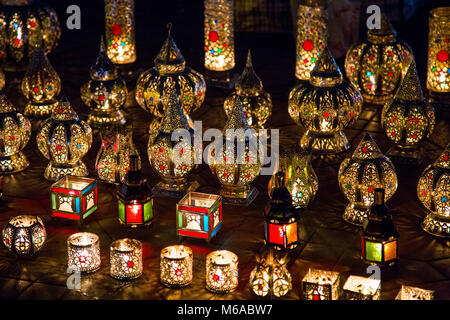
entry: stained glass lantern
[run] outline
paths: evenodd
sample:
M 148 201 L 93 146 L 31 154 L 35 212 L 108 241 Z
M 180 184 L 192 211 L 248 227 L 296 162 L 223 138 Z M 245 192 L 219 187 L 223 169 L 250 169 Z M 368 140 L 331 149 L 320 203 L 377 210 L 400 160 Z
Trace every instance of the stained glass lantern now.
M 428 211 L 425 219 L 422 224 L 422 228 L 427 232 L 433 235 L 450 238 L 450 151 L 450 144 L 448 144 L 442 154 L 437 158 L 435 162 L 426 167 L 418 181 L 417 190 L 417 194 L 419 199 Z
M 28 257 L 37 254 L 44 244 L 47 236 L 44 225 L 41 219 L 36 216 L 24 215 L 10 218 L 9 221 L 3 230 L 3 243 L 11 252 L 20 257 Z
M 188 237 L 205 239 L 209 242 L 217 233 L 222 228 L 222 197 L 217 195 L 195 192 L 188 192 L 177 204 L 177 233 L 179 237 Z
M 22 150 L 26 145 L 31 135 L 31 125 L 28 119 L 15 109 L 15 108 L 8 100 L 4 94 L 0 94 L 0 170 L 0 174 L 7 174 L 22 171 L 28 167 L 29 163 Z
M 300 244 L 299 239 L 299 215 L 292 204 L 292 198 L 288 190 L 285 186 L 285 174 L 282 172 L 277 172 L 275 180 L 275 185 L 270 203 L 265 207 L 265 238 L 267 245 L 279 250 L 288 249 L 292 249 L 296 247 Z
M 383 155 L 375 142 L 369 133 L 366 133 L 354 152 L 352 156 L 344 159 L 340 166 L 338 174 L 339 185 L 341 190 L 345 195 L 349 201 L 342 218 L 348 222 L 360 226 L 367 219 L 368 209 L 373 203 L 376 188 L 381 188 L 385 190 L 385 200 L 387 201 L 395 194 L 398 184 L 396 172 L 393 163 L 388 157 Z
M 136 100 L 143 109 L 156 117 L 149 128 L 151 131 L 155 121 L 160 122 L 159 118 L 163 117 L 165 113 L 165 105 L 161 102 L 163 96 L 173 94 L 179 97 L 179 102 L 186 116 L 189 116 L 191 113 L 199 108 L 205 99 L 206 85 L 204 78 L 201 74 L 187 66 L 184 58 L 175 43 L 169 30 L 168 36 L 154 61 L 155 66 L 150 69 L 145 71 L 139 76 L 136 86 Z
M 368 219 L 364 221 L 362 231 L 362 257 L 364 261 L 371 264 L 375 264 L 383 266 L 392 266 L 398 263 L 398 241 L 399 235 L 393 222 L 390 214 L 384 203 L 384 189 L 377 188 L 375 191 L 375 197 L 373 205 L 369 208 Z
M 312 71 L 320 54 L 327 45 L 327 35 L 328 37 L 327 27 L 328 17 L 326 7 L 326 1 L 320 0 L 301 0 L 297 12 L 297 25 L 296 48 L 296 64 L 295 75 L 298 80 L 309 80 L 311 71 Z
M 280 153 L 279 163 L 279 167 L 277 170 L 285 173 L 285 184 L 291 195 L 293 204 L 295 208 L 305 208 L 312 202 L 318 189 L 319 183 L 318 178 L 311 165 L 311 155 L 310 151 L 301 148 L 297 145 L 295 149 L 296 150 L 286 149 Z M 276 175 L 273 174 L 268 186 L 269 195 L 271 198 L 275 184 Z
M 121 128 L 114 127 L 106 128 L 100 132 L 101 139 L 102 143 L 97 155 L 95 164 L 98 176 L 100 180 L 111 183 L 118 183 L 123 182 L 126 174 L 130 169 L 130 156 L 134 155 L 138 156 L 138 170 L 140 167 L 140 160 L 138 152 L 134 145 L 132 138 L 133 132 L 131 127 Z
M 250 290 L 256 295 L 262 297 L 275 297 L 277 298 L 285 296 L 292 288 L 292 279 L 291 275 L 287 269 L 286 262 L 287 262 L 285 257 L 274 257 L 272 251 L 269 251 L 266 257 L 257 257 L 257 263 L 250 275 Z
M 388 138 L 394 145 L 386 154 L 394 161 L 419 164 L 422 159 L 418 145 L 431 135 L 435 122 L 435 118 L 434 109 L 428 104 L 423 96 L 414 61 L 409 67 L 405 77 L 393 99 L 384 106 L 382 112 L 381 123 Z
M 450 90 L 450 61 L 449 57 L 450 47 L 450 7 L 438 7 L 430 11 L 429 16 L 428 50 L 427 79 L 427 88 L 435 99 L 448 102 Z
M 25 115 L 39 118 L 43 118 L 51 115 L 52 111 L 57 107 L 58 103 L 57 99 L 60 93 L 61 87 L 61 81 L 58 75 L 50 63 L 44 52 L 44 50 L 41 46 L 37 46 L 34 50 L 31 60 L 26 73 L 21 83 L 22 92 L 27 99 L 28 100 L 24 111 Z
M 358 90 L 351 84 L 344 80 L 341 72 L 329 50 L 326 48 L 321 53 L 310 75 L 310 79 L 294 87 L 289 96 L 288 110 L 291 117 L 297 124 L 301 125 L 307 130 L 300 141 L 301 147 L 306 149 L 310 149 L 315 153 L 337 153 L 347 150 L 350 146 L 343 129 L 353 124 L 359 116 L 362 106 L 362 98 Z
M 206 258 L 206 288 L 213 293 L 229 293 L 235 291 L 238 285 L 238 259 L 237 255 L 230 251 L 226 250 L 217 250 L 208 254 Z
M 194 168 L 194 149 L 193 130 L 189 128 L 186 118 L 181 107 L 177 96 L 172 94 L 163 99 L 163 104 L 165 108 L 165 115 L 162 121 L 161 126 L 154 140 L 149 139 L 148 148 L 148 155 L 151 167 L 153 168 L 162 180 L 154 187 L 153 192 L 163 196 L 176 197 L 182 197 L 186 192 L 193 191 L 198 187 L 198 181 L 191 182 L 187 180 L 188 176 Z M 172 135 L 178 135 L 178 139 L 172 140 Z
M 69 237 L 67 241 L 68 255 L 68 267 L 73 271 L 78 271 L 82 273 L 91 273 L 96 271 L 100 268 L 101 264 L 100 251 L 100 244 L 99 237 L 95 234 L 87 232 L 81 232 L 73 234 Z
M 228 117 L 235 103 L 235 100 L 239 98 L 242 102 L 245 116 L 246 116 L 249 127 L 256 129 L 260 129 L 264 128 L 264 125 L 272 113 L 272 103 L 270 95 L 263 90 L 262 82 L 255 72 L 253 68 L 250 51 L 249 50 L 245 68 L 242 74 L 237 80 L 235 84 L 235 91 L 224 101 L 224 109 Z
M 162 284 L 168 287 L 182 288 L 192 283 L 193 277 L 193 256 L 192 249 L 186 246 L 181 245 L 167 246 L 161 251 L 160 272 L 160 279 Z
M 433 300 L 434 298 L 434 291 L 432 290 L 427 290 L 415 287 L 408 286 L 402 285 L 401 289 L 397 295 L 395 300 Z
M 303 295 L 305 300 L 339 300 L 340 294 L 340 276 L 339 272 L 335 272 L 331 271 L 310 268 L 305 276 L 302 281 L 302 287 Z
M 343 288 L 345 300 L 380 300 L 381 281 L 377 279 L 369 278 L 358 276 L 350 275 L 345 283 Z
M 107 54 L 113 63 L 121 65 L 133 63 L 136 59 L 135 36 L 134 13 L 134 0 L 105 0 L 105 29 L 107 50 Z
M 45 170 L 44 177 L 48 180 L 55 181 L 66 175 L 80 176 L 84 176 L 88 175 L 88 171 L 85 165 L 81 160 L 83 156 L 87 153 L 92 143 L 92 128 L 84 121 L 80 120 L 67 99 L 63 98 L 52 112 L 51 116 L 44 121 L 38 131 L 36 139 L 38 148 L 43 156 L 50 161 Z
M 139 167 L 139 158 L 135 155 L 130 155 L 130 169 L 126 175 L 124 180 L 119 187 L 117 195 L 118 199 L 118 208 L 119 222 L 127 226 L 132 227 L 147 226 L 151 224 L 154 215 L 153 210 L 153 196 L 147 183 L 147 181 Z
M 110 246 L 110 276 L 119 280 L 130 280 L 135 279 L 141 276 L 143 272 L 142 249 L 142 244 L 139 240 L 124 238 L 126 239 L 115 240 Z
M 100 43 L 100 48 L 95 65 L 90 68 L 90 75 L 91 79 L 83 85 L 80 90 L 82 100 L 91 110 L 88 119 L 88 123 L 93 126 L 98 126 L 125 123 L 125 119 L 123 113 L 120 109 L 125 103 L 128 93 L 125 81 L 119 78 L 117 67 L 111 61 L 106 54 L 103 36 Z
M 352 46 L 347 53 L 345 61 L 345 66 L 346 74 L 350 81 L 360 90 L 365 102 L 371 103 L 377 105 L 382 105 L 390 100 L 397 90 L 405 74 L 409 63 L 414 60 L 412 51 L 407 44 L 402 41 L 397 39 L 396 32 L 384 15 L 382 15 L 380 28 L 369 29 L 367 32 L 367 39 Z
M 208 156 L 208 163 L 212 172 L 218 179 L 221 185 L 220 193 L 225 203 L 232 203 L 238 205 L 248 205 L 255 199 L 259 192 L 255 187 L 251 187 L 251 183 L 259 174 L 261 164 L 256 145 L 256 134 L 248 125 L 247 120 L 244 114 L 242 103 L 240 99 L 236 99 L 234 105 L 227 122 L 222 132 L 224 136 L 223 143 L 223 148 L 212 149 Z M 228 134 L 233 131 L 235 134 Z
M 52 216 L 72 220 L 77 220 L 81 222 L 97 209 L 98 199 L 98 192 L 97 183 L 95 179 L 86 178 L 67 175 L 59 180 L 51 186 Z
M 4 67 L 6 71 L 13 71 L 25 69 L 34 47 L 37 43 L 42 43 L 45 53 L 51 52 L 57 45 L 61 33 L 60 26 L 57 15 L 54 9 L 42 1 L 36 0 L 2 0 L 0 10 L 0 33 L 3 40 L 0 45 L 0 58 L 4 63 Z
M 233 0 L 204 0 L 205 11 L 204 22 L 204 62 L 208 83 L 215 86 L 232 88 L 234 82 L 234 76 L 231 72 L 235 65 L 234 29 Z

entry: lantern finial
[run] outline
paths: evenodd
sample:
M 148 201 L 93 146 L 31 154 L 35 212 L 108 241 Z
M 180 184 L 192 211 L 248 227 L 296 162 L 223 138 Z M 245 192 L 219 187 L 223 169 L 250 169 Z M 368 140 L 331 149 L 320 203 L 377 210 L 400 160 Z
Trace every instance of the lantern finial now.
M 235 85 L 236 93 L 242 96 L 258 96 L 262 93 L 263 89 L 262 81 L 257 75 L 254 70 L 252 63 L 251 53 L 249 49 L 247 57 L 246 65 L 241 75 L 237 80 Z
M 4 113 L 12 111 L 16 110 L 15 109 L 15 108 L 7 98 L 5 94 L 4 93 L 0 93 L 0 113 Z
M 156 69 L 163 75 L 166 74 L 175 74 L 183 72 L 185 68 L 185 60 L 183 56 L 174 41 L 171 35 L 172 24 L 170 22 L 168 25 L 168 35 L 159 52 L 157 56 L 154 61 Z
M 378 29 L 376 28 L 368 30 L 367 35 L 368 40 L 373 43 L 380 44 L 386 44 L 395 41 L 397 32 L 384 14 L 381 15 L 380 24 L 380 28 Z
M 436 160 L 433 165 L 437 167 L 449 169 L 447 168 L 450 168 L 450 142 L 446 147 L 444 151 L 442 153 Z
M 424 101 L 424 98 L 419 79 L 417 73 L 416 66 L 414 61 L 412 61 L 409 66 L 406 73 L 405 77 L 402 82 L 396 94 L 396 98 L 400 100 L 409 101 Z
M 342 82 L 342 74 L 336 62 L 329 49 L 326 46 L 320 55 L 316 64 L 313 69 L 311 73 L 310 83 L 314 85 L 314 86 L 325 87 L 333 86 Z
M 71 106 L 66 96 L 62 96 L 58 104 L 53 112 L 51 117 L 56 120 L 69 120 L 78 119 L 78 115 L 77 114 Z
M 116 66 L 112 62 L 107 55 L 103 38 L 102 34 L 100 41 L 99 53 L 98 53 L 95 65 L 91 66 L 90 71 L 90 75 L 93 80 L 115 80 L 118 76 L 118 72 Z
M 367 159 L 374 159 L 381 158 L 384 156 L 383 155 L 375 141 L 373 139 L 370 133 L 366 132 L 364 137 L 361 141 L 358 146 L 355 150 L 352 157 L 356 159 L 366 160 Z
M 232 109 L 229 115 L 228 120 L 223 130 L 224 133 L 227 129 L 244 129 L 245 132 L 249 128 L 248 124 L 247 119 L 244 113 L 243 108 L 242 102 L 240 98 L 239 98 L 237 99 L 236 99 Z
M 175 130 L 183 128 L 186 129 L 190 129 L 185 115 L 180 105 L 178 97 L 175 94 L 171 93 L 168 95 L 164 96 L 161 100 L 162 105 L 164 106 L 165 112 L 164 118 L 162 119 L 161 128 L 162 131 L 170 133 Z

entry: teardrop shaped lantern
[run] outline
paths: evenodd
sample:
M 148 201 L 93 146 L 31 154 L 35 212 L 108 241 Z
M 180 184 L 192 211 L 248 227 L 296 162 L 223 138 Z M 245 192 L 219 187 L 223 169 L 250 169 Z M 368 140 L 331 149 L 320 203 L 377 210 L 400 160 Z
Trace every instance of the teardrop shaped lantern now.
M 327 48 L 321 53 L 308 81 L 300 84 L 291 91 L 289 97 L 288 110 L 291 117 L 297 124 L 300 124 L 307 130 L 300 141 L 301 147 L 307 149 L 311 149 L 313 153 L 337 153 L 347 150 L 350 146 L 343 129 L 351 125 L 358 119 L 362 106 L 362 98 L 357 89 L 343 78 L 340 70 L 329 50 Z
M 224 109 L 228 118 L 236 99 L 239 98 L 242 102 L 245 117 L 246 116 L 249 127 L 256 129 L 263 129 L 265 123 L 272 114 L 272 103 L 270 95 L 263 90 L 263 85 L 261 79 L 258 77 L 253 68 L 251 54 L 249 49 L 245 68 L 243 72 L 237 80 L 235 84 L 235 91 L 224 101 Z
M 381 188 L 385 190 L 385 200 L 388 201 L 396 191 L 398 184 L 396 172 L 393 164 L 390 159 L 382 154 L 378 146 L 369 133 L 366 133 L 362 140 L 356 148 L 352 156 L 344 159 L 339 168 L 338 177 L 340 189 L 345 195 L 349 201 L 344 213 L 343 218 L 348 222 L 357 225 L 361 225 L 367 218 L 368 208 L 373 204 L 375 191 L 376 188 Z

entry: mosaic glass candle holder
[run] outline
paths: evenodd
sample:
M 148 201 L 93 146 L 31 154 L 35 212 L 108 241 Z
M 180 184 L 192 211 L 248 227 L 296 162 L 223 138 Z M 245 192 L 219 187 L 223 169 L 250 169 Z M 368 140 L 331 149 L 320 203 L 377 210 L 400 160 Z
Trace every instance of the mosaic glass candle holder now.
M 38 216 L 24 215 L 10 218 L 7 224 L 4 228 L 2 234 L 3 243 L 7 247 L 9 251 L 20 257 L 28 257 L 36 255 L 43 246 L 47 236 L 43 222 Z
M 217 250 L 208 254 L 206 258 L 206 288 L 213 293 L 229 293 L 235 291 L 238 285 L 238 259 L 237 255 L 230 251 L 224 250 Z
M 303 126 L 306 130 L 300 141 L 301 148 L 312 150 L 312 152 L 321 154 L 338 153 L 347 150 L 350 146 L 343 129 L 352 125 L 358 119 L 362 106 L 362 97 L 358 90 L 350 83 L 344 80 L 340 70 L 329 50 L 326 47 L 321 53 L 310 75 L 310 79 L 297 85 L 289 94 L 288 111 L 292 119 L 298 124 Z
M 366 133 L 351 157 L 345 158 L 339 167 L 338 178 L 340 188 L 350 202 L 347 206 L 343 215 L 344 220 L 355 225 L 361 226 L 363 222 L 367 219 L 368 209 L 373 203 L 376 188 L 381 188 L 385 190 L 385 200 L 388 201 L 396 192 L 398 185 L 397 175 L 392 161 L 386 156 L 384 156 L 370 134 Z
M 110 246 L 110 276 L 119 280 L 130 280 L 135 279 L 141 276 L 143 271 L 142 252 L 142 244 L 139 240 L 124 238 L 126 239 L 115 240 Z
M 67 241 L 68 253 L 68 268 L 74 271 L 78 271 L 82 273 L 91 273 L 96 271 L 100 268 L 101 264 L 99 241 L 99 237 L 95 234 L 86 232 L 82 232 L 73 234 L 69 237 Z
M 29 120 L 12 105 L 4 94 L 0 94 L 0 165 L 0 174 L 9 174 L 21 171 L 27 168 L 29 164 L 29 162 L 22 151 L 28 142 L 31 134 L 31 125 Z
M 85 165 L 81 160 L 83 156 L 87 153 L 92 143 L 92 129 L 85 121 L 81 120 L 72 108 L 68 100 L 64 97 L 53 111 L 51 117 L 44 120 L 37 134 L 36 139 L 37 145 L 39 150 L 44 157 L 50 161 L 45 170 L 44 177 L 48 180 L 55 181 L 66 175 L 80 176 L 84 176 L 88 175 L 88 171 Z
M 339 272 L 336 272 L 324 270 L 310 268 L 302 281 L 302 287 L 303 295 L 305 300 L 339 300 L 340 294 L 340 276 Z
M 408 286 L 402 285 L 401 289 L 400 290 L 395 299 L 398 300 L 433 300 L 434 298 L 434 291 L 432 290 L 427 290 L 415 287 Z
M 351 275 L 348 278 L 343 287 L 345 300 L 380 300 L 381 281 L 377 279 L 368 278 L 364 277 Z
M 162 284 L 168 287 L 174 287 L 179 288 L 187 286 L 191 284 L 193 279 L 193 254 L 191 248 L 181 245 L 167 246 L 161 251 L 160 272 L 160 279 Z
M 51 188 L 52 216 L 65 219 L 83 221 L 97 209 L 98 199 L 97 181 L 93 179 L 81 177 L 77 177 L 68 175 L 62 178 L 52 185 Z

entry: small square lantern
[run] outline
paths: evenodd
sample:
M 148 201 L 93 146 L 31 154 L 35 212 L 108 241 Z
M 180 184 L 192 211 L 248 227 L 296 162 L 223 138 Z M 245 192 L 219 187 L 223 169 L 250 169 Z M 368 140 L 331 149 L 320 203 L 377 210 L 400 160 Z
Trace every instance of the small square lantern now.
M 304 298 L 306 300 L 339 300 L 339 292 L 340 276 L 339 272 L 335 272 L 331 271 L 315 269 L 310 268 L 305 276 L 302 281 L 302 286 Z
M 381 281 L 377 279 L 373 279 L 364 277 L 351 275 L 347 280 L 343 287 L 346 300 L 380 300 Z
M 222 226 L 222 197 L 218 195 L 195 192 L 188 192 L 177 204 L 177 233 L 179 237 L 185 236 L 189 237 L 206 239 L 209 242 L 217 233 Z
M 432 290 L 427 290 L 415 287 L 408 286 L 402 285 L 401 289 L 396 297 L 396 300 L 433 300 L 434 298 L 434 291 Z
M 65 176 L 52 185 L 51 188 L 52 215 L 59 218 L 82 221 L 97 209 L 98 196 L 97 181 L 94 179 L 72 176 Z

